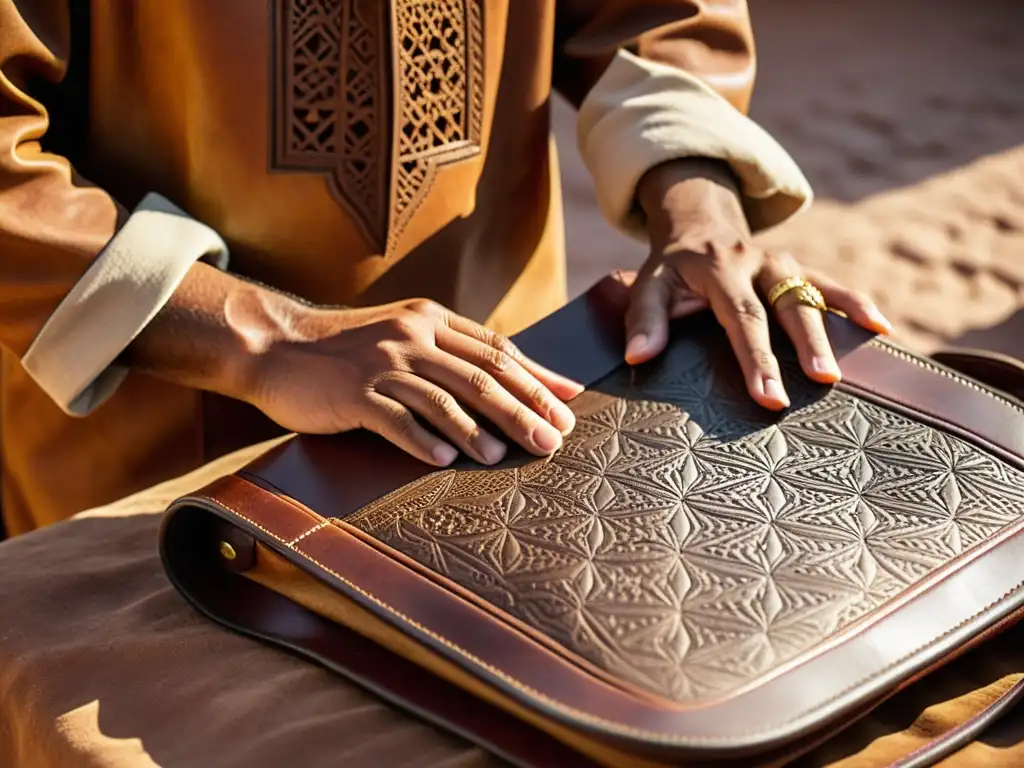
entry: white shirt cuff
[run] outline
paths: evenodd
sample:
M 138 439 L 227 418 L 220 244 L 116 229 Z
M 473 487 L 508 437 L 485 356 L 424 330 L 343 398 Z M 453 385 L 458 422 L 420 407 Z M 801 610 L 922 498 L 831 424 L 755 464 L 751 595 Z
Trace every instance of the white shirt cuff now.
M 643 175 L 655 166 L 674 159 L 698 157 L 727 161 L 739 180 L 748 221 L 754 232 L 776 225 L 809 206 L 813 199 L 813 190 L 794 160 L 768 133 L 695 76 L 675 67 L 642 59 L 624 50 L 619 52 L 580 107 L 577 138 L 582 156 L 593 178 L 601 211 L 615 227 L 646 240 L 643 218 L 635 201 L 636 188 Z
M 215 230 L 193 219 L 161 195 L 147 195 L 46 322 L 20 362 L 36 382 L 69 416 L 86 416 L 114 394 L 128 373 L 127 368 L 113 363 L 164 306 L 195 262 L 203 259 L 222 269 L 227 268 L 228 248 Z

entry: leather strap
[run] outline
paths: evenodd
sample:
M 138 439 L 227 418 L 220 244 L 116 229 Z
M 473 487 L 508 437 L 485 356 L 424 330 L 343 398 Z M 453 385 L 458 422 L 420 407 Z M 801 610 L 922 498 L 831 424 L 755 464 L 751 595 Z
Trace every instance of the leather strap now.
M 925 768 L 932 766 L 968 745 L 1024 699 L 1024 679 L 1021 679 L 975 716 L 894 763 L 890 768 Z
M 1003 392 L 1020 401 L 1024 401 L 1024 362 L 1010 356 L 985 350 L 950 348 L 934 353 L 930 358 L 938 363 Z

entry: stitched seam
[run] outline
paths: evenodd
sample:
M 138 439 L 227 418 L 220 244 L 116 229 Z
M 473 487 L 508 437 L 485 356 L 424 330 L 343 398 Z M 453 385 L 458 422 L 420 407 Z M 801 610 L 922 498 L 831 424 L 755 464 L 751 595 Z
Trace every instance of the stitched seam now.
M 947 370 L 931 364 L 886 342 L 874 338 L 869 344 L 898 358 L 936 374 L 954 381 L 962 386 L 981 393 L 997 401 L 1021 415 L 1024 416 L 1024 408 L 1001 395 Z
M 330 524 L 330 520 L 324 520 L 324 521 L 311 528 L 291 541 L 286 544 L 290 547 L 293 547 L 307 537 L 319 530 Z
M 525 684 L 479 658 L 442 636 L 402 613 L 309 555 L 290 546 L 287 542 L 231 507 L 218 500 L 218 505 L 252 525 L 332 576 L 377 606 L 488 672 L 512 687 L 579 721 L 602 727 L 610 732 L 656 740 L 665 744 L 730 744 L 739 742 L 748 737 L 761 735 L 784 728 L 808 714 L 841 698 L 851 691 L 885 674 L 890 670 L 952 634 L 1003 601 L 1024 586 L 1024 581 L 1018 582 L 1015 586 L 968 618 L 888 665 L 883 669 L 856 682 L 828 699 L 801 712 L 786 721 L 752 731 L 746 731 L 734 737 L 679 737 L 673 734 L 634 728 L 590 714 L 564 704 Z
M 922 755 L 954 740 L 981 719 L 985 718 L 999 701 L 995 701 L 969 720 L 955 727 L 943 734 L 927 742 L 922 746 L 900 759 L 894 764 L 894 768 L 898 768 L 909 763 Z

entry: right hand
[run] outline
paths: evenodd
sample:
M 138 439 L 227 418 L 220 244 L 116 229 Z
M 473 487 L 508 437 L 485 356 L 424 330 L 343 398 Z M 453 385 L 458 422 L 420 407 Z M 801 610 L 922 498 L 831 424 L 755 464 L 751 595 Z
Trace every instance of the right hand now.
M 275 341 L 260 357 L 247 400 L 280 425 L 294 432 L 327 434 L 362 428 L 374 431 L 417 458 L 436 466 L 447 466 L 457 458 L 457 448 L 482 464 L 492 465 L 504 457 L 507 445 L 479 426 L 469 409 L 480 414 L 529 452 L 541 456 L 552 454 L 575 424 L 574 414 L 563 402 L 583 392 L 583 386 L 545 368 L 521 354 L 509 340 L 428 300 L 410 300 L 372 308 L 339 310 L 313 309 L 304 314 L 287 341 Z M 415 415 L 432 425 L 447 441 L 420 424 Z

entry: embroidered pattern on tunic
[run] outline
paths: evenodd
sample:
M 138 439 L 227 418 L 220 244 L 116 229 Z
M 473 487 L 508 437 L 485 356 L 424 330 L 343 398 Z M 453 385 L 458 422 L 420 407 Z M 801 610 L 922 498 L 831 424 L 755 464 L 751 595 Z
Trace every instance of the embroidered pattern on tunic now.
M 478 155 L 483 111 L 483 0 L 273 0 L 274 69 L 272 169 L 325 174 L 333 196 L 355 218 L 368 242 L 380 253 L 390 252 L 430 187 L 437 167 Z

